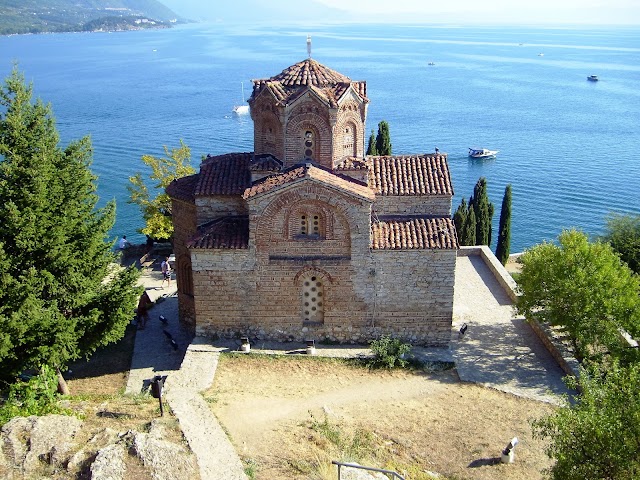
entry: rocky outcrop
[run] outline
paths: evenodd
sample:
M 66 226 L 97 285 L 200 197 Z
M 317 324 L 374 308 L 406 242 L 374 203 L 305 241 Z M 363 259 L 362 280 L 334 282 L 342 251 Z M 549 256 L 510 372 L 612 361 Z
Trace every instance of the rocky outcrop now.
M 0 478 L 13 479 L 49 477 L 55 472 L 55 478 L 74 478 L 80 471 L 89 472 L 92 480 L 126 480 L 127 476 L 127 465 L 136 465 L 136 470 L 142 468 L 154 480 L 196 480 L 200 477 L 195 456 L 185 445 L 164 440 L 167 435 L 161 422 L 152 421 L 148 434 L 132 430 L 120 433 L 107 427 L 95 433 L 88 442 L 79 445 L 76 438 L 84 422 L 74 416 L 50 415 L 42 417 L 16 417 L 4 425 L 0 431 Z

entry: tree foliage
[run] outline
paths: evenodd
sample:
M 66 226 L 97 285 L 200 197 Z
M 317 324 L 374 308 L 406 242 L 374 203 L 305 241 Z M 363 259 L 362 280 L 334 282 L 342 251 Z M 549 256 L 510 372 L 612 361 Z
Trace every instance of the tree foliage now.
M 505 189 L 502 204 L 499 224 L 498 237 L 496 251 L 496 256 L 500 262 L 504 265 L 507 263 L 509 257 L 510 249 L 511 210 L 511 186 L 509 183 Z
M 615 362 L 605 370 L 598 368 L 582 373 L 580 379 L 581 394 L 573 405 L 567 405 L 555 411 L 550 415 L 533 423 L 534 433 L 537 437 L 550 437 L 550 443 L 546 451 L 550 458 L 554 458 L 556 462 L 550 469 L 550 477 L 555 480 L 611 479 L 620 480 L 632 480 L 640 478 L 640 384 L 640 364 L 632 364 L 622 368 Z
M 389 124 L 385 121 L 381 121 L 378 125 L 378 130 L 376 138 L 376 147 L 377 155 L 383 156 L 387 156 L 392 154 L 392 146 L 390 137 Z
M 521 293 L 516 306 L 518 313 L 565 329 L 570 336 L 578 359 L 600 363 L 607 354 L 624 361 L 631 361 L 638 358 L 637 349 L 630 349 L 620 339 L 620 328 L 624 329 L 636 339 L 640 333 L 640 278 L 624 265 L 609 245 L 601 242 L 590 243 L 586 235 L 575 230 L 562 232 L 558 238 L 558 244 L 544 243 L 536 246 L 521 255 L 522 271 L 518 280 Z
M 373 130 L 372 130 L 368 141 L 368 145 L 366 153 L 367 156 L 374 156 L 378 155 L 376 147 L 376 136 Z
M 154 188 L 160 192 L 152 199 L 148 188 L 140 172 L 129 178 L 131 183 L 128 187 L 130 195 L 129 203 L 137 204 L 140 208 L 146 225 L 139 231 L 154 239 L 163 240 L 170 239 L 173 234 L 173 227 L 171 215 L 172 204 L 171 199 L 165 192 L 166 187 L 174 180 L 195 173 L 195 169 L 191 165 L 191 153 L 189 148 L 181 139 L 180 147 L 170 150 L 164 145 L 165 156 L 160 158 L 149 155 L 142 155 L 142 162 L 152 169 L 149 178 L 154 182 Z
M 462 198 L 461 202 L 453 216 L 454 223 L 460 244 L 464 245 L 462 242 L 464 237 L 466 239 L 466 233 L 465 229 L 468 215 L 469 215 L 469 210 L 465 198 Z
M 487 192 L 487 183 L 485 178 L 481 177 L 475 185 L 473 195 L 469 201 L 469 207 L 474 209 L 476 224 L 475 245 L 490 245 L 492 232 L 492 219 L 494 211 L 493 205 L 489 200 Z
M 623 261 L 636 273 L 640 274 L 640 215 L 626 215 L 610 214 L 606 220 L 606 231 L 604 238 L 620 256 Z
M 112 242 L 107 239 L 115 217 L 115 203 L 97 210 L 96 179 L 89 170 L 92 157 L 91 142 L 86 137 L 62 149 L 58 146 L 59 138 L 50 107 L 39 100 L 32 104 L 32 87 L 25 85 L 23 76 L 15 69 L 0 89 L 0 231 L 0 379 L 7 380 L 26 369 L 47 365 L 55 369 L 64 369 L 69 362 L 92 353 L 98 348 L 121 338 L 131 317 L 138 294 L 136 269 L 113 270 Z

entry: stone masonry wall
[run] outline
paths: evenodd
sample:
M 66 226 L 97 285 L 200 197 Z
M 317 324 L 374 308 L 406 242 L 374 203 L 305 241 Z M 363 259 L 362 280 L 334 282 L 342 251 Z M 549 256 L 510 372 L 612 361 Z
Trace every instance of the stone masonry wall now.
M 248 215 L 246 204 L 240 195 L 230 195 L 228 196 L 202 197 L 198 197 L 196 201 L 198 216 L 197 220 L 199 225 L 201 225 L 221 217 L 229 216 Z
M 189 259 L 189 252 L 186 247 L 186 243 L 195 233 L 197 229 L 196 212 L 196 205 L 176 199 L 172 199 L 172 214 L 174 229 L 173 250 L 178 263 L 176 267 L 181 270 L 182 265 L 181 263 Z M 176 281 L 178 284 L 179 308 L 179 315 L 180 321 L 192 327 L 195 326 L 195 308 L 192 295 L 183 293 L 182 279 L 179 275 Z
M 374 207 L 375 212 L 379 215 L 419 215 L 450 216 L 452 199 L 451 196 L 383 196 L 381 195 L 376 197 L 376 201 Z

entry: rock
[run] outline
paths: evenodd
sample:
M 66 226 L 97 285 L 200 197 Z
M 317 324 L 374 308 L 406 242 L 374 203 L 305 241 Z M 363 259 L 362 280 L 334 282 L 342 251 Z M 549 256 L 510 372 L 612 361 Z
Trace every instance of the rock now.
M 125 455 L 125 449 L 118 444 L 111 444 L 99 451 L 94 462 L 91 466 L 91 480 L 125 480 L 126 468 L 124 457 Z
M 0 445 L 6 456 L 6 463 L 10 466 L 17 467 L 27 476 L 31 473 L 38 471 L 43 462 L 56 467 L 62 467 L 66 462 L 69 452 L 73 446 L 73 440 L 76 433 L 82 425 L 82 421 L 75 417 L 59 415 L 50 415 L 41 417 L 32 416 L 28 417 L 16 417 L 5 424 L 0 433 Z
M 112 443 L 116 443 L 119 438 L 118 432 L 109 428 L 104 428 L 96 433 L 82 449 L 75 453 L 67 463 L 67 470 L 71 471 L 80 470 L 85 462 L 86 462 L 101 449 Z
M 142 462 L 145 467 L 151 468 L 154 480 L 189 480 L 198 476 L 198 470 L 197 463 L 193 454 L 180 445 L 168 442 L 158 438 L 158 434 L 161 430 L 160 425 L 155 426 L 155 432 L 153 423 L 151 433 L 147 434 L 138 432 L 131 432 L 133 437 L 133 449 Z

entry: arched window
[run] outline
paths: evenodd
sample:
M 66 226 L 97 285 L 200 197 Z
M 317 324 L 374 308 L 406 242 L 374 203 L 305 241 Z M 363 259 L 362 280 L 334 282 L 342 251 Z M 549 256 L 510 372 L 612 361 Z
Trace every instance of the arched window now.
M 355 147 L 356 143 L 355 141 L 356 135 L 356 131 L 355 127 L 352 123 L 348 123 L 345 127 L 343 133 L 343 139 L 342 152 L 343 156 L 356 156 L 356 151 Z
M 301 308 L 303 322 L 308 323 L 324 323 L 324 309 L 325 299 L 324 295 L 325 291 L 323 281 L 317 273 L 310 272 L 303 277 L 302 282 L 301 294 L 302 310 Z
M 289 224 L 289 234 L 291 239 L 306 240 L 318 240 L 326 238 L 326 221 L 325 214 L 317 205 L 302 205 L 291 212 L 288 220 Z
M 304 161 L 313 161 L 314 157 L 315 143 L 315 136 L 313 131 L 309 129 L 304 131 L 303 142 Z

